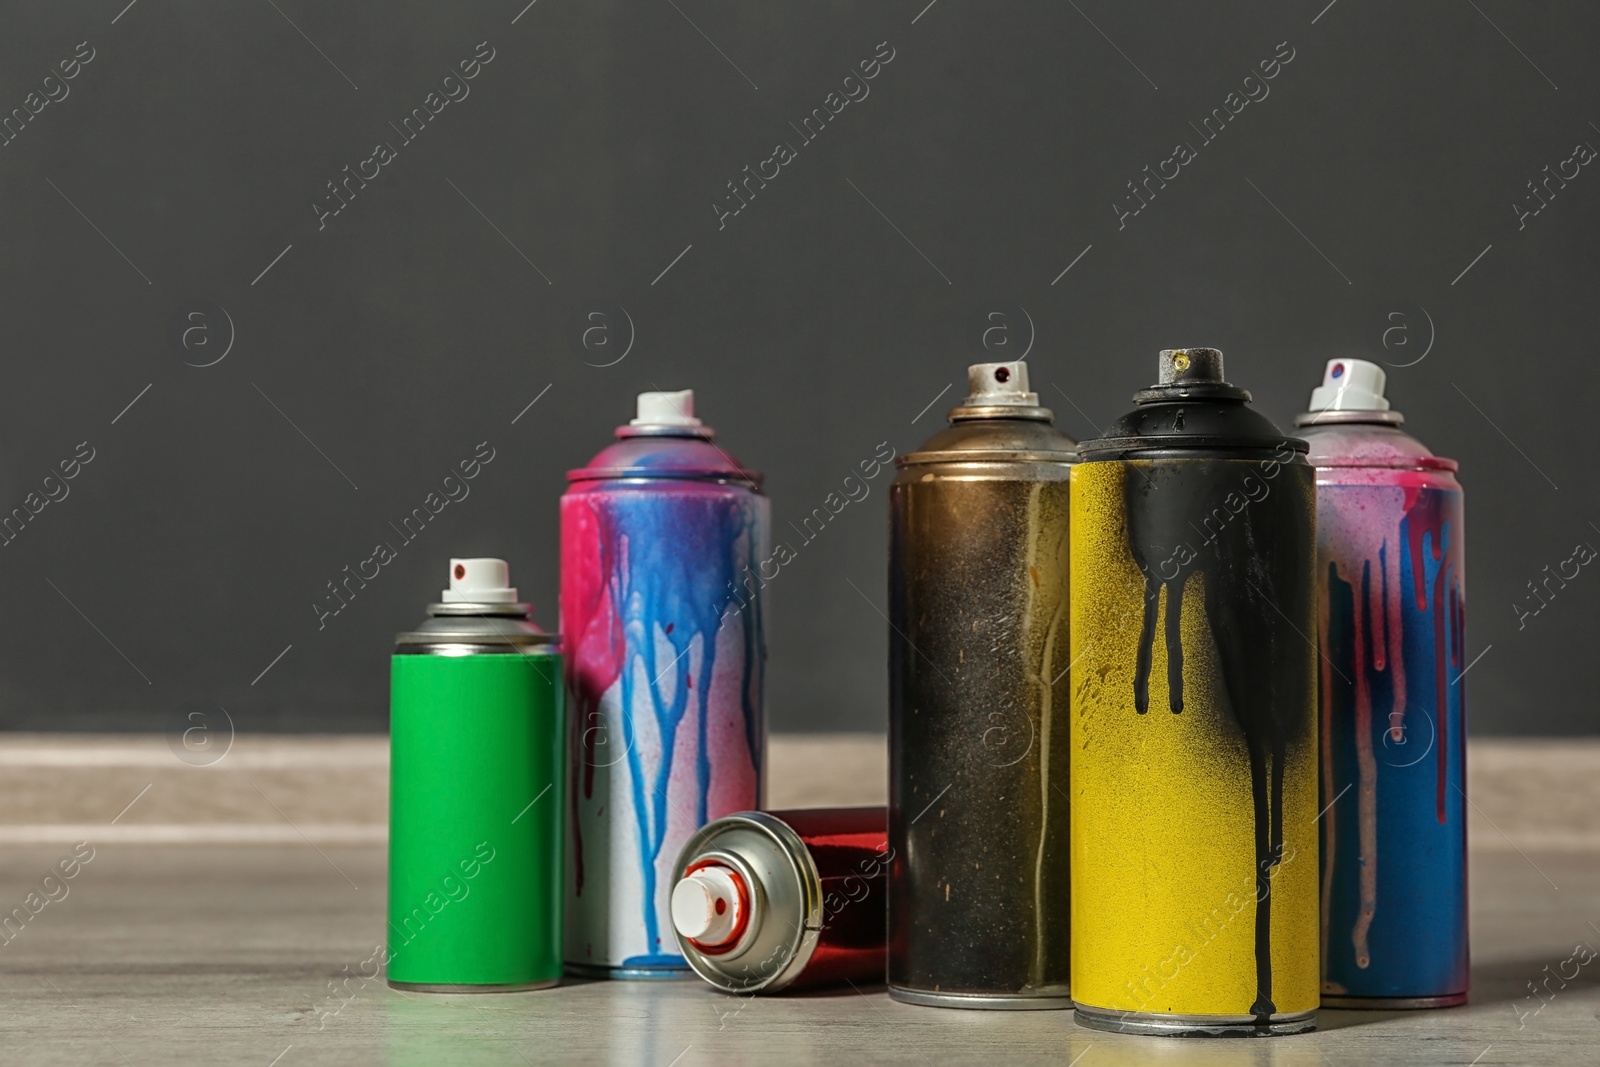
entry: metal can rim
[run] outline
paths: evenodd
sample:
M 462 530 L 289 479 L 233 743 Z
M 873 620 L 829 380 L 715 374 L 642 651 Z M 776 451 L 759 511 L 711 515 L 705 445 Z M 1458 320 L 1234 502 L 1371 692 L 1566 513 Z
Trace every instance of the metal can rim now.
M 1288 447 L 1295 455 L 1279 463 L 1303 462 L 1310 445 L 1302 439 L 1290 437 L 1269 439 L 1220 437 L 1205 435 L 1171 435 L 1159 437 L 1131 437 L 1094 439 L 1080 443 L 1080 454 L 1082 463 L 1142 459 L 1191 458 L 1257 459 L 1276 457 L 1282 448 Z
M 1036 450 L 1003 451 L 973 450 L 922 451 L 903 454 L 896 459 L 896 466 L 902 468 L 916 466 L 955 463 L 1014 464 L 1022 463 L 1055 465 L 1068 467 L 1079 461 L 1079 453 L 1075 451 L 1048 451 Z
M 1308 1032 L 1317 1029 L 1317 1009 L 1272 1014 L 1263 1021 L 1257 1016 L 1225 1014 L 1209 1015 L 1122 1011 L 1087 1006 L 1078 1001 L 1075 1006 L 1075 1021 L 1085 1028 L 1113 1032 L 1172 1037 L 1197 1036 L 1276 1036 Z
M 581 468 L 567 472 L 567 481 L 572 485 L 596 481 L 649 483 L 667 481 L 684 481 L 734 485 L 759 493 L 763 477 L 760 473 L 747 471 L 742 474 L 730 474 L 727 470 L 680 468 L 668 472 L 632 467 L 628 468 Z
M 1433 456 L 1422 458 L 1416 461 L 1396 464 L 1378 463 L 1366 459 L 1345 461 L 1321 459 L 1312 464 L 1316 470 L 1363 470 L 1406 471 L 1453 474 L 1459 471 L 1459 462 L 1445 457 Z
M 1041 405 L 1026 406 L 1005 404 L 975 405 L 961 404 L 947 411 L 947 420 L 952 423 L 983 419 L 1012 419 L 1053 423 L 1054 415 L 1052 410 Z
M 395 655 L 437 655 L 454 656 L 486 654 L 544 656 L 558 653 L 559 635 L 511 635 L 492 641 L 476 634 L 456 634 L 438 631 L 423 633 L 400 633 L 396 639 Z
M 674 931 L 685 959 L 697 974 L 719 990 L 732 993 L 777 992 L 791 984 L 808 965 L 820 938 L 823 909 L 823 893 L 820 875 L 814 861 L 799 834 L 785 822 L 765 812 L 748 811 L 734 813 L 712 821 L 699 829 L 685 844 L 674 866 L 673 883 L 681 880 L 688 864 L 710 852 L 726 852 L 711 847 L 717 836 L 733 828 L 755 828 L 771 839 L 790 862 L 791 869 L 798 875 L 803 913 L 801 922 L 786 941 L 790 958 L 770 976 L 756 983 L 739 984 L 709 963 L 709 959 Z M 764 901 L 768 892 L 758 878 L 753 878 L 752 893 Z
M 1302 412 L 1296 415 L 1294 423 L 1296 427 L 1344 424 L 1363 424 L 1396 426 L 1403 425 L 1405 420 L 1402 413 L 1394 409 L 1378 410 L 1347 410 L 1326 409 L 1322 410 Z

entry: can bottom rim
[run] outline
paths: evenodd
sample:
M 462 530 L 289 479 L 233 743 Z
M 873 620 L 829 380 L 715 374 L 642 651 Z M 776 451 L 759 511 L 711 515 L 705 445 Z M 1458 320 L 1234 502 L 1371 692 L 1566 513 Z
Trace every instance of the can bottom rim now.
M 1251 1015 L 1186 1015 L 1127 1012 L 1087 1007 L 1079 1004 L 1076 1011 L 1076 1022 L 1081 1026 L 1104 1031 L 1174 1037 L 1256 1037 L 1279 1036 L 1310 1032 L 1316 1030 L 1316 1011 L 1273 1014 L 1263 1022 Z
M 900 1002 L 922 1006 L 976 1010 L 1069 1010 L 1074 1007 L 1071 997 L 1066 994 L 1021 995 L 1015 994 L 972 994 L 938 993 L 900 988 L 892 985 L 887 988 L 890 998 Z
M 576 977 L 606 980 L 679 980 L 696 977 L 694 973 L 686 964 L 680 967 L 632 967 L 574 963 L 569 962 L 565 964 L 565 973 Z
M 1403 997 L 1371 997 L 1322 994 L 1321 1005 L 1326 1008 L 1396 1010 L 1422 1009 L 1457 1006 L 1467 1003 L 1469 993 L 1463 992 L 1433 996 Z
M 556 978 L 517 983 L 424 983 L 387 980 L 388 987 L 401 991 L 448 994 L 473 994 L 518 992 L 545 989 L 557 986 L 561 980 Z

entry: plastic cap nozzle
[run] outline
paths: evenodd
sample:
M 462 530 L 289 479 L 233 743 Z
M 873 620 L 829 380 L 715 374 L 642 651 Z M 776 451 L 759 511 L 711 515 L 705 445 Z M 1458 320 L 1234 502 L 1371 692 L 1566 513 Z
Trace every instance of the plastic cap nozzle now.
M 1309 404 L 1309 411 L 1348 410 L 1387 411 L 1391 405 L 1384 395 L 1387 373 L 1374 362 L 1355 359 L 1333 359 L 1327 363 L 1322 384 L 1313 390 Z
M 509 585 L 509 567 L 505 560 L 495 558 L 452 558 L 450 562 L 450 587 L 442 592 L 441 599 L 443 603 L 517 603 L 517 590 Z
M 701 427 L 702 423 L 694 414 L 694 393 L 692 389 L 672 392 L 646 392 L 638 394 L 637 405 L 637 417 L 630 421 L 632 426 L 658 426 Z
M 1004 406 L 1037 407 L 1039 403 L 1037 394 L 1029 391 L 1028 365 L 1023 360 L 1003 363 L 983 363 L 970 365 L 968 369 L 969 393 L 963 406 Z
M 670 905 L 674 928 L 684 937 L 709 946 L 717 946 L 734 939 L 744 925 L 740 889 L 740 879 L 736 872 L 722 866 L 706 866 L 687 874 L 672 890 Z

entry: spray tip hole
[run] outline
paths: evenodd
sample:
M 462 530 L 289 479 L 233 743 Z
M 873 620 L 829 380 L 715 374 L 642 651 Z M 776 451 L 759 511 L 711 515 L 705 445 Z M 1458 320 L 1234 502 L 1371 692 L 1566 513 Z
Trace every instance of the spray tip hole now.
M 718 898 L 715 903 L 715 910 L 716 914 L 721 915 L 725 913 L 727 909 L 727 900 L 720 898 Z
M 1180 372 L 1187 370 L 1191 366 L 1191 361 L 1189 357 L 1186 353 L 1180 352 L 1175 354 L 1173 361 L 1174 369 Z
M 513 603 L 517 601 L 517 590 L 510 585 L 509 569 L 506 561 L 496 558 L 481 557 L 477 558 L 451 558 L 450 563 L 450 588 L 441 592 L 441 602 L 446 603 Z
M 997 406 L 1036 407 L 1038 403 L 1037 395 L 1030 391 L 1028 367 L 1024 361 L 1016 361 L 969 364 L 967 378 L 969 392 L 963 405 L 988 407 Z
M 1350 358 L 1334 358 L 1326 363 L 1322 383 L 1314 389 L 1308 406 L 1311 411 L 1370 411 L 1379 412 L 1391 410 L 1389 402 L 1385 397 L 1386 374 L 1381 366 L 1370 361 Z

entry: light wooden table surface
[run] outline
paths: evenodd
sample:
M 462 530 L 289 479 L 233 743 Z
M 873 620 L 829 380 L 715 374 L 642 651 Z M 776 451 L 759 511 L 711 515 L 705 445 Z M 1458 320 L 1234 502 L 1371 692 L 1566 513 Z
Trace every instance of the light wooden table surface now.
M 369 956 L 383 929 L 386 742 L 381 738 L 241 738 L 206 767 L 183 764 L 163 737 L 10 736 L 0 738 L 0 905 L 9 912 L 74 840 L 89 840 L 96 851 L 63 898 L 46 906 L 0 954 L 0 1063 L 85 1064 L 227 1063 L 282 1067 L 313 1063 L 475 1064 L 598 1063 L 677 1065 L 740 1063 L 1073 1063 L 1086 1067 L 1142 1063 L 1423 1064 L 1600 1063 L 1600 958 L 1542 1002 L 1528 992 L 1571 957 L 1578 942 L 1600 949 L 1600 742 L 1474 742 L 1470 764 L 1474 999 L 1464 1008 L 1426 1013 L 1323 1012 L 1320 1033 L 1276 1040 L 1201 1042 L 1102 1034 L 1074 1027 L 1070 1013 L 952 1011 L 896 1005 L 879 988 L 774 998 L 725 997 L 698 983 L 576 983 L 540 993 L 472 997 L 402 996 L 373 983 L 342 1000 L 329 995 L 328 983 Z M 885 761 L 881 736 L 774 737 L 771 756 L 772 806 L 883 802 Z

